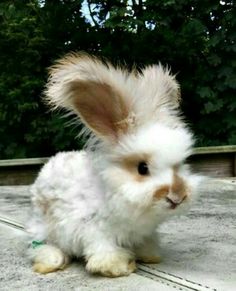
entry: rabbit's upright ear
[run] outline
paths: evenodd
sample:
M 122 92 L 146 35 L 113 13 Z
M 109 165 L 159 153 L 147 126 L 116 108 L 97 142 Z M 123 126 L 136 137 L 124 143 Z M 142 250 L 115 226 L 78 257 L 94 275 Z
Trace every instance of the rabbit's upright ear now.
M 140 124 L 151 123 L 161 120 L 165 122 L 172 123 L 178 122 L 178 115 L 180 104 L 180 88 L 178 83 L 175 78 L 175 76 L 171 75 L 169 68 L 165 68 L 160 64 L 158 65 L 154 65 L 148 66 L 141 70 L 138 76 L 139 81 L 137 84 L 138 89 L 136 93 L 137 98 L 135 104 L 135 112 L 137 116 L 137 120 Z
M 166 68 L 160 64 L 158 65 L 154 65 L 148 66 L 142 71 L 142 75 L 141 77 L 143 85 L 149 91 L 149 95 L 152 99 L 158 103 L 165 103 L 174 106 L 178 106 L 181 99 L 180 96 L 180 88 L 178 83 L 175 78 L 175 76 L 170 73 L 170 69 Z
M 125 93 L 124 88 L 125 79 L 127 73 L 113 67 L 109 64 L 102 62 L 96 58 L 83 54 L 77 54 L 75 55 L 70 55 L 59 61 L 50 71 L 50 78 L 47 86 L 46 95 L 47 100 L 55 107 L 63 107 L 67 109 L 75 111 L 79 116 L 82 122 L 94 133 L 99 137 L 112 140 L 116 140 L 120 133 L 124 133 L 127 129 L 126 121 L 129 115 L 129 106 L 124 97 Z

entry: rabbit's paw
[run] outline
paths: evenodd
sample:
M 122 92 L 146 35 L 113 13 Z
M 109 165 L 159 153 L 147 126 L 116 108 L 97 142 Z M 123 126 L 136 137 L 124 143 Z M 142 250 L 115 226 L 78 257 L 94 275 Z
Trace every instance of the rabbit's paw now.
M 161 258 L 159 255 L 159 251 L 158 249 L 157 238 L 154 236 L 145 240 L 143 244 L 138 247 L 136 247 L 135 252 L 137 260 L 142 262 L 152 264 L 156 264 L 161 262 Z
M 57 270 L 61 270 L 65 268 L 69 262 L 69 260 L 68 256 L 64 254 L 61 250 L 53 246 L 47 245 L 43 245 L 45 246 L 41 246 L 37 249 L 37 253 L 34 258 L 33 270 L 38 273 L 44 274 L 57 271 Z
M 136 259 L 139 261 L 144 263 L 153 264 L 157 264 L 161 262 L 161 257 L 156 255 L 144 255 L 140 256 Z
M 127 276 L 136 270 L 136 265 L 134 260 L 131 260 L 129 256 L 128 257 L 126 253 L 106 253 L 108 254 L 100 255 L 102 254 L 97 255 L 97 254 L 93 255 L 89 258 L 85 269 L 91 273 L 100 274 L 107 277 L 114 277 Z

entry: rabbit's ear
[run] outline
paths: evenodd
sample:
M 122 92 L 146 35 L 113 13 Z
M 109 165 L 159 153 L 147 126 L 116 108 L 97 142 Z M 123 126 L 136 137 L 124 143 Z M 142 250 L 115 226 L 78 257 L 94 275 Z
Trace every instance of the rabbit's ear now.
M 82 121 L 96 134 L 105 137 L 109 137 L 113 139 L 118 137 L 119 133 L 126 130 L 122 123 L 128 116 L 128 109 L 122 97 L 121 93 L 109 84 L 92 81 L 75 81 L 71 83 L 70 89 L 70 93 L 73 97 L 73 103 L 74 107 L 78 112 L 80 116 Z
M 141 78 L 144 85 L 148 90 L 150 92 L 149 97 L 150 95 L 153 99 L 157 98 L 157 102 L 169 103 L 167 104 L 179 107 L 178 106 L 181 99 L 180 94 L 180 88 L 178 83 L 175 78 L 175 76 L 170 74 L 170 69 L 166 68 L 164 68 L 160 63 L 159 65 L 155 65 L 149 66 L 142 70 L 142 74 Z
M 170 74 L 170 69 L 165 68 L 160 64 L 145 67 L 138 75 L 138 80 L 136 88 L 136 94 L 135 105 L 136 123 L 142 124 L 151 123 L 158 121 L 161 121 L 174 124 L 179 121 L 178 115 L 180 104 L 180 90 L 179 85 L 174 76 Z
M 116 69 L 109 64 L 105 64 L 93 57 L 79 54 L 68 56 L 60 61 L 52 68 L 46 92 L 47 100 L 55 107 L 63 107 L 67 109 L 72 110 L 78 114 L 82 122 L 94 133 L 99 137 L 114 140 L 118 137 L 120 133 L 127 131 L 128 125 L 125 121 L 127 120 L 129 113 L 129 107 L 124 97 L 125 93 L 123 88 L 123 84 L 126 77 L 126 72 Z

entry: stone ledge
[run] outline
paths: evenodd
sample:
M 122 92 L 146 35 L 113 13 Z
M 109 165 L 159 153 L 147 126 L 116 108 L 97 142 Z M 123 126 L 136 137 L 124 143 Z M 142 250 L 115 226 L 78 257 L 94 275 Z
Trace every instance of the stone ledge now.
M 236 177 L 236 144 L 231 146 L 225 146 L 203 147 L 195 148 L 192 156 L 188 160 L 194 172 L 200 173 L 204 175 L 221 178 L 230 177 Z M 41 167 L 48 161 L 49 157 L 40 157 L 42 158 L 37 158 L 4 160 L 0 160 L 0 185 L 27 185 L 33 183 Z

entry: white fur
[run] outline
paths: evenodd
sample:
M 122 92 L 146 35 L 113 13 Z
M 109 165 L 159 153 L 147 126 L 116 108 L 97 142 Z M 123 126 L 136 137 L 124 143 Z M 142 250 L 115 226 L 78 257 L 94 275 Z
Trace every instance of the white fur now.
M 35 249 L 29 249 L 28 251 L 28 255 L 30 259 L 34 262 L 34 270 L 37 272 L 44 273 L 48 273 L 57 270 L 62 269 L 68 264 L 69 260 L 68 256 L 63 253 L 60 249 L 54 246 L 50 245 L 42 245 Z
M 70 56 L 60 63 L 52 72 L 47 92 L 48 99 L 56 106 L 60 106 L 75 110 L 80 114 L 80 108 L 75 108 L 72 101 L 74 97 L 69 91 L 68 83 L 72 80 L 78 80 L 82 79 L 108 83 L 115 88 L 119 88 L 128 99 L 126 103 L 130 111 L 130 116 L 134 115 L 135 122 L 131 121 L 127 131 L 119 135 L 119 139 L 115 142 L 108 139 L 99 140 L 95 152 L 90 150 L 77 152 L 59 153 L 44 166 L 31 189 L 32 193 L 33 216 L 28 225 L 28 230 L 33 239 L 44 239 L 49 244 L 56 246 L 68 256 L 85 257 L 88 271 L 110 276 L 127 275 L 135 270 L 134 259 L 142 257 L 159 257 L 154 245 L 156 228 L 162 221 L 185 208 L 191 196 L 195 192 L 197 185 L 195 177 L 183 163 L 191 152 L 192 143 L 192 136 L 187 129 L 177 114 L 179 86 L 169 72 L 160 66 L 149 67 L 140 74 L 130 74 L 114 68 L 110 65 L 106 66 L 96 59 Z M 176 198 L 176 193 L 171 193 L 171 188 L 174 181 L 174 172 L 185 181 L 189 198 L 173 210 L 165 197 L 157 200 L 154 196 L 155 191 L 166 185 L 170 188 L 169 196 Z M 137 179 L 138 173 L 134 173 L 123 167 L 122 160 L 134 154 L 139 155 L 146 154 L 150 156 L 149 167 L 150 175 L 141 180 Z M 35 250 L 35 255 L 30 254 L 36 264 L 39 260 L 39 255 Z M 152 246 L 148 252 L 145 242 Z

